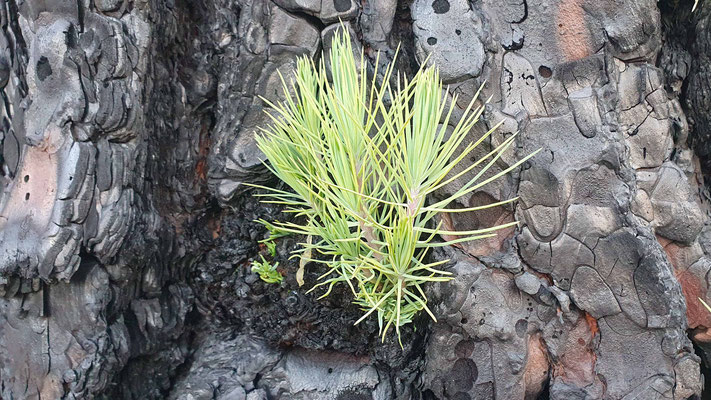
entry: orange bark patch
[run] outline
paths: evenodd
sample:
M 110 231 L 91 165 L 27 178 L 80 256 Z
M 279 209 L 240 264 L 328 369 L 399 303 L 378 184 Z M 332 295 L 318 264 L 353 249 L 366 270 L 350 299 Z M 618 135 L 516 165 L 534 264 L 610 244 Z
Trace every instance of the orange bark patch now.
M 673 242 L 671 240 L 658 235 L 656 235 L 656 238 L 657 240 L 666 251 L 666 246 Z
M 696 342 L 703 342 L 707 343 L 711 342 L 711 328 L 698 328 L 693 330 L 692 336 L 692 340 Z
M 711 313 L 701 303 L 698 299 L 705 297 L 705 283 L 700 282 L 699 278 L 686 271 L 675 274 L 681 286 L 682 291 L 686 300 L 687 310 L 686 310 L 689 328 L 706 327 L 711 327 Z
M 588 324 L 589 329 L 591 333 L 592 337 L 594 337 L 599 331 L 597 320 L 593 317 L 587 312 L 585 312 L 584 315 L 585 319 Z
M 527 361 L 524 372 L 525 396 L 526 399 L 533 399 L 538 398 L 546 383 L 550 367 L 549 364 L 547 350 L 541 338 L 540 332 L 530 336 L 528 340 Z
M 682 245 L 657 235 L 657 240 L 662 246 L 666 254 L 668 259 L 676 272 L 678 273 L 685 270 L 695 262 L 698 258 L 693 249 L 687 246 Z
M 587 316 L 579 318 L 574 327 L 568 333 L 565 344 L 565 348 L 562 352 L 562 356 L 553 365 L 553 375 L 574 386 L 583 387 L 595 382 L 596 378 L 595 367 L 596 359 L 596 355 L 593 349 L 592 342 L 597 331 L 597 321 L 592 326 Z
M 706 296 L 707 286 L 704 277 L 697 276 L 691 271 L 682 267 L 684 255 L 683 249 L 680 245 L 658 235 L 657 240 L 663 247 L 669 261 L 672 266 L 676 277 L 681 287 L 686 301 L 687 307 L 686 311 L 689 329 L 694 329 L 701 328 L 702 331 L 711 326 L 711 312 L 708 311 L 698 299 L 701 298 L 708 302 Z M 698 337 L 702 338 L 705 336 L 701 335 Z
M 27 146 L 25 152 L 21 166 L 13 182 L 9 197 L 4 208 L 0 213 L 0 218 L 5 224 L 0 223 L 0 231 L 4 225 L 20 227 L 20 225 L 37 235 L 44 233 L 51 220 L 57 190 L 58 156 L 41 147 L 35 147 Z
M 567 61 L 572 61 L 584 58 L 594 53 L 595 49 L 592 48 L 592 38 L 585 22 L 585 12 L 582 6 L 582 0 L 565 0 L 560 3 L 555 19 L 557 26 L 556 35 L 559 48 Z

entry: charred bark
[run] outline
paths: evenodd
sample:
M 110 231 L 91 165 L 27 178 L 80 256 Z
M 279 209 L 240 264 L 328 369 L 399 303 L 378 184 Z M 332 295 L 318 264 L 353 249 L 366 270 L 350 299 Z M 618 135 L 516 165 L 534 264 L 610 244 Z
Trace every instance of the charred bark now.
M 3 103 L 0 136 L 0 391 L 1 398 L 248 399 L 537 399 L 684 399 L 701 397 L 701 359 L 711 359 L 711 316 L 696 299 L 710 300 L 711 235 L 705 174 L 710 172 L 711 7 L 704 0 L 693 14 L 690 2 L 625 1 L 309 0 L 4 0 L 0 9 L 0 85 Z M 464 107 L 481 84 L 489 101 L 484 119 L 471 133 L 473 139 L 503 119 L 489 147 L 518 131 L 516 152 L 501 158 L 492 174 L 539 147 L 544 149 L 514 175 L 473 193 L 456 206 L 471 207 L 520 195 L 517 205 L 442 218 L 445 225 L 472 229 L 518 219 L 522 225 L 492 239 L 436 252 L 433 257 L 450 259 L 455 281 L 428 287 L 438 323 L 423 317 L 403 333 L 404 350 L 391 337 L 381 344 L 375 320 L 352 326 L 359 316 L 345 289 L 322 301 L 300 288 L 293 277 L 297 267 L 288 255 L 300 238 L 281 239 L 276 258 L 287 278 L 282 286 L 266 285 L 250 272 L 248 263 L 264 250 L 258 242 L 266 233 L 256 219 L 286 218 L 279 209 L 258 204 L 244 182 L 279 185 L 264 167 L 253 134 L 268 122 L 261 96 L 274 101 L 282 96 L 278 71 L 288 76 L 298 56 L 321 57 L 340 19 L 351 29 L 371 68 L 380 50 L 382 63 L 392 61 L 399 43 L 398 69 L 410 74 L 428 57 Z M 306 285 L 313 284 L 320 271 L 307 268 Z M 451 193 L 469 177 L 464 176 L 441 193 Z

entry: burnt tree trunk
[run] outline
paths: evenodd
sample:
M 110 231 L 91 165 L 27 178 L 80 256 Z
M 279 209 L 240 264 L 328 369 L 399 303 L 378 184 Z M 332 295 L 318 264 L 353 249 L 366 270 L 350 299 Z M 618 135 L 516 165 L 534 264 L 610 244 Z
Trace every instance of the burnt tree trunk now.
M 561 399 L 694 399 L 703 395 L 703 372 L 711 358 L 711 316 L 697 298 L 711 302 L 711 236 L 708 188 L 703 179 L 711 172 L 711 3 L 703 0 L 692 14 L 692 1 L 518 0 L 1 0 L 0 81 L 3 106 L 0 139 L 0 397 L 4 399 Z M 290 74 L 299 55 L 320 58 L 340 20 L 347 24 L 371 68 L 379 51 L 383 64 L 391 61 L 399 44 L 398 69 L 411 74 L 428 56 L 463 107 L 483 82 L 483 99 L 491 97 L 483 121 L 470 133 L 473 140 L 501 120 L 505 122 L 486 145 L 492 147 L 517 131 L 516 149 L 498 161 L 498 171 L 539 147 L 543 150 L 514 174 L 471 194 L 456 206 L 469 207 L 520 196 L 515 206 L 443 218 L 444 225 L 467 230 L 519 219 L 521 225 L 494 238 L 436 252 L 433 257 L 448 258 L 456 280 L 427 288 L 437 324 L 424 316 L 403 332 L 404 350 L 392 338 L 379 342 L 376 320 L 353 326 L 360 315 L 345 289 L 321 301 L 296 285 L 290 253 L 300 238 L 281 239 L 277 257 L 287 278 L 281 286 L 263 284 L 248 268 L 267 232 L 254 220 L 284 218 L 279 209 L 259 204 L 243 182 L 280 185 L 265 169 L 254 139 L 255 130 L 268 122 L 260 96 L 276 101 L 282 96 L 278 71 Z M 444 197 L 470 178 L 471 174 L 441 190 Z M 310 287 L 321 271 L 312 266 L 305 277 Z

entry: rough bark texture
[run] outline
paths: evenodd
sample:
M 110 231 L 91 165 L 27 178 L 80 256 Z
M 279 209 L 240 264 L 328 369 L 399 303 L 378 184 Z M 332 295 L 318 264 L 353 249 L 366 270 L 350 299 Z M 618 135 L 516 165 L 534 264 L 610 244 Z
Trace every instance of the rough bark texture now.
M 517 399 L 694 399 L 703 393 L 701 369 L 711 358 L 711 316 L 696 298 L 711 302 L 711 230 L 705 174 L 711 173 L 711 3 L 704 0 L 693 14 L 690 1 L 612 0 L 403 0 L 1 0 L 0 83 L 3 104 L 0 143 L 0 397 L 4 399 Z M 353 327 L 359 315 L 345 289 L 319 301 L 294 282 L 295 264 L 287 259 L 299 238 L 280 240 L 277 257 L 287 278 L 281 286 L 265 284 L 249 271 L 249 262 L 263 250 L 257 243 L 266 233 L 254 220 L 284 217 L 279 209 L 258 204 L 243 182 L 278 184 L 263 167 L 254 139 L 255 129 L 268 123 L 260 96 L 277 101 L 282 95 L 278 72 L 291 73 L 297 56 L 321 57 L 341 19 L 351 30 L 371 67 L 379 50 L 383 64 L 390 61 L 400 43 L 399 70 L 411 74 L 428 56 L 463 107 L 484 81 L 483 99 L 491 96 L 484 119 L 471 134 L 473 139 L 501 120 L 505 121 L 486 146 L 490 147 L 517 131 L 516 149 L 497 162 L 499 171 L 537 148 L 543 150 L 516 173 L 462 199 L 462 208 L 520 196 L 516 206 L 443 218 L 444 226 L 471 229 L 519 219 L 521 226 L 491 239 L 437 252 L 433 256 L 448 259 L 456 280 L 427 288 L 438 323 L 424 317 L 403 332 L 404 350 L 391 337 L 381 344 L 373 319 Z M 440 193 L 451 193 L 472 176 L 465 176 Z M 306 283 L 312 285 L 320 271 L 308 269 Z

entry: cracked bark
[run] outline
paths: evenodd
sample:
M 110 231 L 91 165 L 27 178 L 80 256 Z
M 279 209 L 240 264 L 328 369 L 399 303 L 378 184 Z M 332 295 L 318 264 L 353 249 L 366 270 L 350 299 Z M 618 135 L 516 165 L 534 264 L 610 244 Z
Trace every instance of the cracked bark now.
M 711 316 L 696 299 L 711 300 L 711 241 L 706 176 L 710 170 L 709 130 L 711 7 L 705 1 L 691 14 L 691 2 L 605 1 L 327 0 L 81 0 L 75 1 L 3 0 L 0 7 L 0 87 L 3 101 L 0 135 L 0 392 L 1 398 L 246 399 L 536 399 L 605 398 L 684 399 L 702 395 L 701 371 L 711 358 Z M 344 289 L 322 301 L 304 293 L 293 277 L 299 265 L 287 259 L 299 238 L 280 239 L 276 258 L 287 277 L 280 288 L 263 284 L 248 269 L 266 232 L 253 220 L 284 218 L 279 209 L 257 204 L 243 182 L 279 185 L 267 172 L 254 142 L 255 130 L 268 122 L 260 95 L 274 102 L 281 97 L 278 71 L 288 75 L 301 55 L 319 58 L 341 18 L 352 31 L 370 69 L 381 51 L 381 62 L 390 62 L 400 42 L 399 70 L 410 74 L 429 55 L 449 87 L 448 100 L 456 92 L 464 105 L 484 81 L 483 98 L 491 97 L 483 119 L 471 133 L 473 139 L 501 120 L 503 124 L 486 144 L 494 147 L 517 131 L 516 151 L 503 156 L 485 179 L 536 148 L 545 149 L 515 174 L 483 187 L 452 207 L 472 207 L 520 195 L 519 203 L 442 219 L 446 226 L 468 230 L 519 219 L 521 227 L 491 239 L 434 252 L 433 258 L 449 258 L 456 281 L 427 288 L 438 323 L 422 318 L 403 332 L 404 350 L 391 338 L 381 344 L 372 318 L 353 326 L 360 315 Z M 304 278 L 308 288 L 322 272 L 308 266 Z M 463 185 L 465 176 L 442 189 L 442 199 Z

